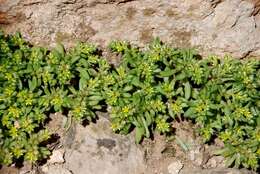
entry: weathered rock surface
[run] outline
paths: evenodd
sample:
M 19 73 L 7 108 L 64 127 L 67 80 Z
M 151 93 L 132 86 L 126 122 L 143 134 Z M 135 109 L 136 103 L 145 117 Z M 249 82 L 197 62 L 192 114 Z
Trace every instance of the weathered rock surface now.
M 46 166 L 42 167 L 42 172 L 44 172 L 46 174 L 73 174 L 72 172 L 65 168 L 59 165 L 54 165 L 50 166 Z M 30 172 L 29 174 L 31 174 Z M 34 174 L 33 172 L 32 174 Z
M 88 41 L 93 41 L 103 46 L 113 39 L 126 39 L 141 46 L 153 38 L 157 36 L 175 46 L 182 47 L 194 47 L 199 49 L 201 53 L 205 54 L 212 53 L 222 55 L 226 53 L 231 54 L 236 57 L 241 58 L 249 55 L 260 56 L 260 13 L 259 15 L 260 4 L 260 0 L 157 0 L 11 0 L 0 0 L 0 24 L 6 31 L 13 32 L 19 30 L 31 41 L 42 44 L 49 45 L 49 43 L 63 42 L 69 46 L 77 40 Z
M 51 155 L 49 160 L 48 161 L 49 164 L 60 164 L 65 162 L 64 157 L 64 153 L 65 153 L 64 149 L 60 149 L 52 151 L 52 155 Z
M 168 172 L 171 174 L 179 174 L 180 170 L 184 167 L 183 166 L 182 162 L 177 160 L 177 161 L 172 162 L 168 167 Z
M 59 168 L 63 173 L 84 174 L 122 174 L 120 173 L 129 174 L 140 174 L 144 173 L 145 169 L 145 165 L 143 159 L 143 154 L 142 152 L 135 143 L 132 136 L 123 136 L 113 133 L 111 130 L 109 121 L 102 117 L 101 117 L 96 124 L 91 124 L 85 127 L 78 125 L 74 128 L 70 129 L 67 135 L 68 136 L 65 140 L 64 148 L 66 149 L 64 156 L 65 163 L 58 165 L 52 165 L 49 161 L 45 166 L 41 167 L 46 174 L 54 174 L 59 173 Z M 60 159 L 61 157 L 57 158 Z
M 188 168 L 186 169 L 181 170 L 180 174 L 256 174 L 253 172 L 251 172 L 247 170 L 242 169 L 238 170 L 240 169 L 228 169 L 224 168 L 220 169 L 222 168 L 212 169 L 201 169 L 199 168 L 191 169 Z

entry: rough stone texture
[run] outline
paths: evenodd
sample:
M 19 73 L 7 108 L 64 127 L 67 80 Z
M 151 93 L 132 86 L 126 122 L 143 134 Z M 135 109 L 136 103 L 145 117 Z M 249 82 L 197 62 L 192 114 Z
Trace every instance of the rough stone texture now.
M 207 168 L 213 168 L 220 167 L 224 168 L 225 167 L 224 162 L 224 157 L 220 156 L 213 156 L 213 157 L 209 159 L 205 166 Z
M 57 165 L 54 165 L 50 166 L 46 166 L 42 167 L 42 172 L 44 172 L 46 174 L 72 174 L 72 172 L 65 168 L 59 165 L 55 166 Z
M 198 147 L 193 147 L 189 150 L 188 155 L 189 160 L 192 162 L 193 162 L 193 164 L 197 166 L 201 166 L 203 162 L 203 159 L 204 155 L 203 151 L 202 151 L 200 146 L 196 146 Z
M 227 169 L 223 168 L 211 169 L 204 169 L 196 168 L 192 169 L 186 168 L 187 169 L 182 169 L 180 173 L 181 174 L 256 174 L 253 172 L 251 172 L 247 170 L 241 169 L 242 170 L 234 169 Z
M 123 136 L 115 134 L 111 131 L 110 125 L 109 121 L 102 117 L 101 117 L 96 124 L 91 124 L 85 127 L 79 125 L 74 129 L 70 130 L 70 135 L 73 135 L 71 139 L 67 139 L 67 145 L 65 146 L 66 150 L 64 157 L 66 162 L 58 167 L 75 174 L 121 174 L 123 170 L 123 174 L 140 174 L 144 173 L 145 165 L 143 159 L 143 154 L 141 150 L 135 144 L 133 136 Z M 48 168 L 45 170 L 47 174 L 53 174 L 56 172 L 51 172 L 48 170 L 56 170 L 57 166 L 55 167 L 47 163 Z
M 168 167 L 168 172 L 171 174 L 179 174 L 180 171 L 183 167 L 183 163 L 182 162 L 177 160 L 177 161 L 172 162 Z
M 93 41 L 103 46 L 113 39 L 126 39 L 141 46 L 149 41 L 154 37 L 158 36 L 164 41 L 178 47 L 194 47 L 199 49 L 201 53 L 205 54 L 212 53 L 220 55 L 227 53 L 239 58 L 245 57 L 249 55 L 260 56 L 260 15 L 259 13 L 260 5 L 260 0 L 154 0 L 11 0 L 0 0 L 0 24 L 6 31 L 13 32 L 19 30 L 32 42 L 48 45 L 55 42 L 64 42 L 69 46 L 77 40 L 88 41 Z
M 4 168 L 3 166 L 0 170 L 0 174 L 18 174 L 18 169 L 14 168 L 12 168 L 4 166 Z
M 60 149 L 52 151 L 52 155 L 51 155 L 49 160 L 48 161 L 49 164 L 56 164 L 63 163 L 65 162 L 64 157 L 64 153 L 65 153 L 64 149 Z

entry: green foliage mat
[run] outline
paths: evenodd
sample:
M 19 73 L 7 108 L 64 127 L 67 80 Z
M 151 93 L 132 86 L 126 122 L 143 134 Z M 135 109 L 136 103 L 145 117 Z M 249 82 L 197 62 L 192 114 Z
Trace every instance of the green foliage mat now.
M 116 132 L 125 134 L 135 130 L 137 144 L 145 137 L 149 138 L 153 131 L 167 134 L 172 131 L 171 123 L 175 121 L 190 120 L 199 126 L 199 132 L 206 144 L 217 137 L 224 142 L 225 147 L 216 153 L 225 157 L 228 166 L 241 167 L 241 166 L 255 170 L 259 169 L 260 147 L 260 96 L 259 92 L 260 86 L 260 61 L 255 59 L 239 60 L 228 57 L 220 58 L 213 56 L 203 59 L 192 50 L 175 49 L 168 46 L 155 39 L 144 51 L 125 42 L 113 41 L 108 47 L 123 58 L 118 68 L 108 64 L 106 60 L 100 57 L 99 52 L 93 45 L 80 43 L 75 47 L 66 52 L 61 44 L 51 50 L 33 46 L 24 41 L 19 34 L 7 36 L 0 33 L 0 163 L 5 164 L 10 164 L 19 160 L 28 160 L 33 162 L 47 157 L 50 153 L 46 145 L 50 134 L 46 129 L 46 119 L 50 112 L 69 111 L 68 116 L 80 121 L 88 119 L 90 121 L 96 118 L 95 111 L 107 109 L 111 117 L 111 127 Z
M 45 128 L 46 115 L 50 112 L 61 112 L 65 110 L 69 110 L 69 116 L 73 115 L 76 120 L 86 119 L 91 120 L 95 118 L 95 110 L 103 108 L 99 103 L 102 99 L 101 92 L 101 77 L 105 76 L 110 66 L 104 59 L 100 59 L 94 46 L 86 44 L 80 44 L 66 53 L 61 45 L 50 51 L 44 48 L 37 47 L 33 47 L 24 41 L 19 34 L 11 36 L 4 36 L 2 32 L 0 35 L 0 133 L 0 162 L 4 164 L 9 164 L 17 160 L 28 160 L 34 162 L 45 157 L 50 154 L 47 148 L 43 146 L 49 137 L 49 133 Z

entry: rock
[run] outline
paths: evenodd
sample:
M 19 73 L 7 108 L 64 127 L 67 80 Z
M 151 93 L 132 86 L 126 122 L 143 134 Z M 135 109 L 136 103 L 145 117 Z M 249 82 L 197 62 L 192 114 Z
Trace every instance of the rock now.
M 193 168 L 183 168 L 180 173 L 181 174 L 257 174 L 255 173 L 245 169 L 231 169 L 223 168 L 209 169 Z
M 203 161 L 203 151 L 202 153 L 201 148 L 200 146 L 196 146 L 194 147 L 188 152 L 188 156 L 189 160 L 190 160 L 194 163 L 193 164 L 197 166 L 201 166 Z
M 13 166 L 1 166 L 0 170 L 0 174 L 17 174 L 18 173 L 18 169 Z
M 172 162 L 168 167 L 168 172 L 171 174 L 179 174 L 180 171 L 183 167 L 183 163 L 182 162 L 177 160 L 177 161 Z
M 46 164 L 40 167 L 41 171 L 45 173 L 43 174 L 72 174 L 69 170 L 65 168 L 63 163 L 65 162 L 64 157 L 65 150 L 63 149 L 56 149 L 58 150 L 53 150 L 52 154 Z M 35 172 L 38 173 L 40 172 Z
M 204 166 L 207 168 L 213 168 L 220 167 L 224 168 L 225 167 L 224 164 L 224 157 L 220 156 L 213 156 L 213 158 L 212 156 Z
M 73 131 L 73 133 L 69 133 L 68 136 L 74 136 L 74 143 L 66 147 L 65 158 L 66 163 L 62 166 L 70 171 L 75 174 L 112 174 L 122 174 L 122 170 L 124 174 L 140 174 L 145 171 L 146 166 L 144 161 L 142 152 L 135 143 L 133 135 L 124 136 L 116 134 L 112 132 L 110 127 L 110 123 L 105 117 L 100 117 L 96 124 L 92 123 L 85 127 L 77 125 Z
M 57 149 L 59 150 L 55 150 L 53 151 L 51 156 L 50 157 L 50 158 L 47 163 L 50 164 L 56 164 L 56 163 L 58 164 L 63 163 L 65 162 L 64 158 L 64 154 L 65 150 L 63 149 Z
M 32 170 L 33 166 L 32 164 L 28 162 L 24 162 L 23 165 L 19 170 L 19 174 L 32 174 Z
M 184 0 L 177 0 L 173 1 L 165 0 L 87 0 L 83 1 L 73 0 L 25 0 L 17 0 L 11 1 L 5 0 L 1 0 L 0 11 L 0 25 L 5 31 L 10 32 L 21 31 L 24 36 L 31 41 L 38 44 L 50 46 L 54 46 L 54 42 L 63 42 L 68 47 L 73 45 L 76 40 L 85 41 L 91 41 L 105 47 L 110 41 L 115 39 L 128 40 L 135 44 L 142 46 L 153 38 L 157 36 L 176 47 L 196 47 L 203 55 L 207 55 L 211 53 L 219 55 L 230 54 L 238 58 L 242 58 L 248 56 L 260 56 L 260 18 L 260 10 L 259 0 Z
M 52 165 L 50 166 L 43 166 L 42 168 L 42 172 L 43 170 L 44 174 L 74 174 L 67 169 L 60 165 Z
M 51 133 L 56 134 L 57 134 L 62 140 L 63 136 L 65 130 L 64 126 L 66 123 L 65 124 L 67 117 L 63 115 L 62 114 L 62 113 L 57 112 L 55 113 L 51 113 L 49 116 L 50 119 L 46 126 L 47 126 L 47 128 Z

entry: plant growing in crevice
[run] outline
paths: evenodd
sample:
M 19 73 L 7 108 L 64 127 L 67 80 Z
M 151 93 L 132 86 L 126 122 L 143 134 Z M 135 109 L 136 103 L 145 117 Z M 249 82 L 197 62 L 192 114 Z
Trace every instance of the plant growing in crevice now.
M 110 66 L 104 59 L 100 59 L 96 48 L 92 45 L 80 43 L 68 52 L 65 51 L 62 45 L 57 45 L 57 47 L 51 50 L 40 47 L 35 47 L 24 41 L 19 33 L 12 35 L 5 35 L 0 32 L 0 128 L 0 164 L 10 164 L 18 160 L 27 160 L 33 162 L 47 157 L 50 153 L 44 142 L 48 141 L 51 133 L 46 130 L 46 119 L 50 112 L 62 112 L 69 109 L 69 115 L 78 120 L 88 119 L 89 121 L 96 118 L 94 111 L 101 108 L 100 102 L 102 99 L 100 84 L 101 77 L 106 73 Z
M 238 167 L 242 166 L 256 170 L 259 167 L 260 149 L 259 129 L 260 125 L 259 104 L 260 74 L 260 61 L 252 59 L 244 60 L 239 60 L 231 58 L 227 56 L 222 59 L 215 56 L 203 59 L 192 50 L 175 49 L 171 48 L 155 39 L 146 50 L 140 50 L 136 47 L 132 47 L 126 42 L 112 42 L 110 46 L 111 50 L 122 55 L 122 61 L 120 65 L 113 70 L 111 78 L 114 83 L 105 87 L 106 100 L 109 106 L 112 120 L 112 127 L 115 131 L 126 133 L 135 129 L 137 143 L 144 137 L 149 137 L 153 130 L 157 130 L 162 133 L 170 132 L 171 128 L 171 121 L 175 120 L 180 121 L 184 119 L 193 120 L 199 127 L 198 131 L 203 138 L 205 142 L 211 142 L 214 136 L 219 138 L 224 142 L 225 147 L 216 153 L 226 157 L 227 165 Z
M 107 109 L 111 117 L 111 126 L 114 131 L 124 134 L 135 131 L 137 144 L 145 137 L 151 137 L 154 131 L 166 134 L 172 133 L 172 121 L 192 120 L 199 127 L 198 132 L 207 144 L 217 137 L 226 145 L 216 153 L 224 156 L 227 160 L 227 165 L 238 167 L 242 166 L 255 170 L 259 169 L 260 147 L 260 116 L 259 112 L 260 104 L 260 61 L 252 59 L 244 60 L 233 59 L 227 56 L 222 59 L 215 56 L 202 59 L 193 49 L 178 49 L 172 48 L 156 39 L 145 49 L 132 46 L 127 42 L 114 41 L 108 46 L 112 51 L 122 56 L 122 62 L 116 67 L 109 65 L 106 60 L 101 58 L 96 47 L 89 44 L 79 43 L 67 52 L 61 44 L 50 50 L 40 47 L 33 46 L 23 40 L 20 34 L 5 35 L 0 31 L 0 164 L 10 164 L 19 160 L 27 160 L 33 162 L 46 157 L 51 154 L 45 145 L 49 138 L 51 133 L 46 130 L 46 119 L 50 112 L 61 112 L 68 111 L 68 117 L 81 121 L 85 120 L 92 121 L 96 119 L 95 111 Z

